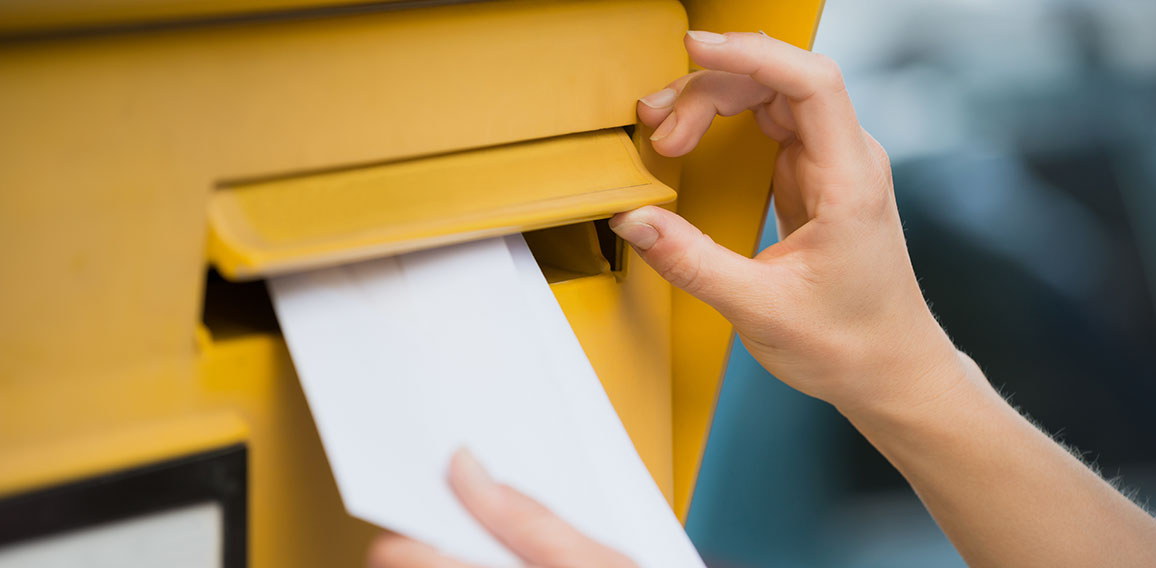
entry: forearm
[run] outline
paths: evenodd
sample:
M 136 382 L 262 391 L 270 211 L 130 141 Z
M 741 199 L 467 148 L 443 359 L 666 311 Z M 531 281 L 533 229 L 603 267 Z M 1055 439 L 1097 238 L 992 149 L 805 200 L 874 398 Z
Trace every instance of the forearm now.
M 905 476 L 965 560 L 972 566 L 1150 566 L 1156 563 L 1156 521 L 1028 421 L 999 396 L 969 359 L 961 357 L 961 380 L 951 390 L 935 400 L 913 408 L 847 412 L 848 418 L 889 461 Z

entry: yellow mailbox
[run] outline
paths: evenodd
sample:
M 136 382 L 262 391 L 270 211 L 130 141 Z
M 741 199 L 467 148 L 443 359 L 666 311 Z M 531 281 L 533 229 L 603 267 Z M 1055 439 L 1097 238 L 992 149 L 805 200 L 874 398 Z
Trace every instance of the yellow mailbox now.
M 650 472 L 680 517 L 686 514 L 732 336 L 729 324 L 706 306 L 666 284 L 607 230 L 601 218 L 645 204 L 666 203 L 725 246 L 749 255 L 757 244 L 769 196 L 774 147 L 747 116 L 719 119 L 695 152 L 678 161 L 654 156 L 634 115 L 635 101 L 689 70 L 681 39 L 686 29 L 760 31 L 808 47 L 818 21 L 822 0 L 603 0 L 356 3 L 350 0 L 55 0 L 0 3 L 0 323 L 0 553 L 8 545 L 112 521 L 155 518 L 169 510 L 202 511 L 217 531 L 207 535 L 226 566 L 350 565 L 360 561 L 374 528 L 346 516 L 260 280 L 272 275 L 512 232 L 525 232 L 551 287 Z

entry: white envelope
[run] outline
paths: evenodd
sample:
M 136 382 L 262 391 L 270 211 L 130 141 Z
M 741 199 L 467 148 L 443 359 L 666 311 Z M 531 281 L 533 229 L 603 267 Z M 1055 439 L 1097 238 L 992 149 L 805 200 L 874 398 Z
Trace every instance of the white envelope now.
M 457 502 L 445 481 L 449 457 L 458 447 L 467 446 L 495 478 L 534 497 L 585 534 L 628 555 L 643 567 L 703 567 L 703 563 L 636 452 L 522 237 L 515 235 L 272 279 L 269 285 L 277 314 L 347 510 L 351 515 L 426 542 L 455 557 L 489 566 L 518 566 L 518 560 L 487 533 Z

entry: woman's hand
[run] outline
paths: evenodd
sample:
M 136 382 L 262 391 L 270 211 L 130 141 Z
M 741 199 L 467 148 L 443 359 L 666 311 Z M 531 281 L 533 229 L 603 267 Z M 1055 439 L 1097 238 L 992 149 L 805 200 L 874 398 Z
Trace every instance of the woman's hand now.
M 580 567 L 630 568 L 636 566 L 628 558 L 586 537 L 557 517 L 539 503 L 506 485 L 495 482 L 466 449 L 456 452 L 451 460 L 448 479 L 450 486 L 465 507 L 496 539 L 530 566 L 545 568 Z M 396 534 L 386 533 L 379 537 L 370 548 L 367 565 L 373 568 L 471 568 L 475 566 L 443 555 L 428 545 Z
M 760 34 L 688 32 L 684 42 L 692 60 L 707 70 L 692 73 L 640 101 L 637 111 L 643 123 L 655 129 L 651 141 L 657 152 L 676 157 L 692 150 L 717 115 L 731 116 L 750 109 L 763 132 L 781 144 L 772 182 L 781 241 L 749 260 L 717 244 L 677 215 L 654 206 L 614 216 L 610 226 L 667 280 L 715 307 L 733 324 L 746 347 L 765 368 L 792 387 L 829 402 L 846 412 L 861 409 L 880 410 L 922 404 L 948 391 L 965 373 L 956 351 L 928 309 L 912 270 L 895 201 L 886 151 L 860 126 L 838 69 L 832 60 Z
M 796 388 L 846 409 L 905 407 L 945 392 L 963 372 L 955 350 L 926 307 L 913 274 L 895 204 L 886 153 L 859 125 L 837 67 L 828 59 L 759 34 L 689 32 L 685 43 L 693 60 L 707 69 L 681 78 L 639 102 L 638 113 L 643 123 L 656 129 L 651 141 L 658 152 L 670 156 L 686 154 L 697 144 L 716 114 L 732 115 L 751 109 L 762 130 L 781 144 L 774 180 L 775 207 L 782 240 L 750 260 L 718 245 L 677 215 L 653 206 L 615 216 L 610 225 L 664 277 L 718 309 L 733 324 L 750 351 L 771 373 Z M 531 566 L 634 566 L 629 559 L 578 533 L 539 504 L 507 486 L 494 483 L 469 454 L 460 452 L 451 463 L 449 482 L 467 509 L 501 542 Z M 426 545 L 388 533 L 379 538 L 370 551 L 369 564 L 376 567 L 467 567 Z
M 859 125 L 836 66 L 826 58 L 758 34 L 689 32 L 685 42 L 692 59 L 707 70 L 685 76 L 639 103 L 641 121 L 655 129 L 652 141 L 657 151 L 673 157 L 691 151 L 716 114 L 730 115 L 751 109 L 764 133 L 781 143 L 774 175 L 774 202 L 782 240 L 750 260 L 721 247 L 672 212 L 652 207 L 616 215 L 610 226 L 637 249 L 645 260 L 668 280 L 715 307 L 732 322 L 749 351 L 778 378 L 797 389 L 834 404 L 907 479 L 970 566 L 1151 566 L 1156 555 L 1156 521 L 1026 420 L 993 390 L 975 364 L 955 350 L 925 304 L 909 262 L 885 152 Z

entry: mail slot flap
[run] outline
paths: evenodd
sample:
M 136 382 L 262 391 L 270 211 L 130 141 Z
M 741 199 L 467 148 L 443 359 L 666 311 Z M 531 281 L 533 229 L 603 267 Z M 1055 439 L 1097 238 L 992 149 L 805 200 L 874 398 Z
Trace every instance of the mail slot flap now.
M 425 248 L 596 219 L 644 205 L 673 201 L 677 194 L 646 171 L 628 135 L 622 129 L 610 129 L 341 171 L 223 187 L 215 191 L 209 202 L 209 259 L 230 279 L 247 279 L 401 253 Z

